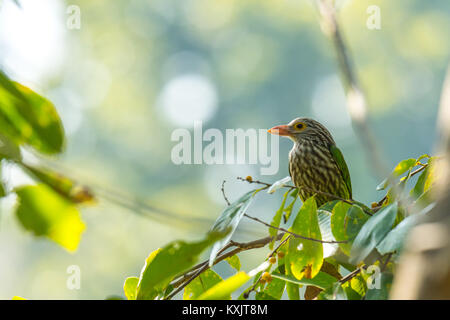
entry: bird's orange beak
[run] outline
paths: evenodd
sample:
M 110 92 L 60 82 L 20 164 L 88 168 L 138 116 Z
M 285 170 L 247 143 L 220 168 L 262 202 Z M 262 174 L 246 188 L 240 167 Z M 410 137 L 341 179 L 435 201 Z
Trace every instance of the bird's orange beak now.
M 276 126 L 268 130 L 269 133 L 281 136 L 291 136 L 292 134 L 288 125 L 278 125 L 280 126 Z

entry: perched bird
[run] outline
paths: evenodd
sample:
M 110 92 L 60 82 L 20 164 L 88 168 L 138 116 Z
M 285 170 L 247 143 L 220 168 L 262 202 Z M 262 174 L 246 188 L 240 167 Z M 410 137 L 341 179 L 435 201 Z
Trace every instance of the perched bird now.
M 310 118 L 298 118 L 291 121 L 289 124 L 276 126 L 268 130 L 269 133 L 290 138 L 295 143 L 289 154 L 289 173 L 294 184 L 299 190 L 299 196 L 303 202 L 314 194 L 318 207 L 331 200 L 337 200 L 332 195 L 345 199 L 352 200 L 352 191 L 350 175 L 347 165 L 341 152 L 335 143 L 329 131 L 320 123 Z

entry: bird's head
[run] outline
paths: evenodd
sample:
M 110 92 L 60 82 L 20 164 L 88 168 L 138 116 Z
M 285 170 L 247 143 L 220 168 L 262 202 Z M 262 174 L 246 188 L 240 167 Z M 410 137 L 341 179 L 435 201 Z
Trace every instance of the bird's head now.
M 334 141 L 329 131 L 321 124 L 317 121 L 309 118 L 296 118 L 286 125 L 279 125 L 272 128 L 268 130 L 269 133 L 290 138 L 294 143 L 298 143 L 303 140 L 307 140 L 318 141 L 328 144 L 334 144 Z

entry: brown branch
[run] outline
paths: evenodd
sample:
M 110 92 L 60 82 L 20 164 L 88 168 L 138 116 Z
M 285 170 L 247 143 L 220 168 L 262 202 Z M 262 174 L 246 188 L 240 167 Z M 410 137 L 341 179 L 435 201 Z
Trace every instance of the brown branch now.
M 291 237 L 291 235 L 287 237 L 277 245 L 277 247 L 270 253 L 268 257 L 270 258 L 271 257 L 279 250 L 281 246 L 287 242 Z
M 359 267 L 344 277 L 339 280 L 339 281 L 341 284 L 341 285 L 348 281 L 349 281 L 360 273 L 364 267 L 365 266 L 360 266 L 362 267 Z
M 366 157 L 377 175 L 380 179 L 386 176 L 388 171 L 385 164 L 381 153 L 374 135 L 369 127 L 367 117 L 367 102 L 360 85 L 353 67 L 349 51 L 345 43 L 344 39 L 337 21 L 333 1 L 327 0 L 315 0 L 321 17 L 321 23 L 322 31 L 329 37 L 333 44 L 337 56 L 338 64 L 342 77 L 341 77 L 344 88 L 346 92 L 348 110 L 355 128 L 360 133 L 356 135 L 361 139 L 362 146 L 365 148 Z
M 250 250 L 255 249 L 262 248 L 275 239 L 278 240 L 282 238 L 285 234 L 280 234 L 276 237 L 267 237 L 244 243 L 240 243 L 232 241 L 224 248 L 219 252 L 223 253 L 217 256 L 213 264 L 214 265 L 220 262 L 241 252 Z M 172 281 L 171 285 L 177 288 L 169 295 L 165 299 L 169 300 L 175 295 L 182 290 L 191 282 L 202 273 L 210 268 L 208 261 L 204 261 L 189 270 L 182 275 L 176 280 Z M 235 247 L 234 249 L 227 252 L 224 252 L 227 248 Z

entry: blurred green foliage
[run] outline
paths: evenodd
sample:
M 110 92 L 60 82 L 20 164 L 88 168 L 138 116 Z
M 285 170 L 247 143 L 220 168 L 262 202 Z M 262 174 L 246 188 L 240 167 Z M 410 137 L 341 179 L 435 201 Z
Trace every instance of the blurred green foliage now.
M 41 8 L 56 15 L 64 40 L 53 45 L 65 48 L 62 64 L 57 64 L 48 53 L 41 56 L 54 67 L 31 78 L 20 74 L 20 70 L 28 67 L 19 57 L 35 56 L 41 42 L 28 40 L 30 50 L 14 51 L 8 47 L 6 31 L 0 35 L 0 66 L 13 78 L 49 98 L 45 100 L 13 82 L 1 85 L 2 124 L 0 151 L 9 163 L 15 163 L 36 180 L 53 190 L 53 196 L 62 196 L 78 210 L 80 204 L 74 194 L 84 197 L 62 179 L 57 184 L 54 177 L 39 166 L 40 178 L 19 163 L 22 159 L 17 145 L 39 152 L 55 154 L 65 149 L 60 158 L 68 173 L 85 181 L 125 190 L 157 205 L 182 214 L 215 220 L 224 203 L 220 189 L 221 180 L 234 181 L 236 176 L 255 175 L 258 166 L 175 166 L 170 160 L 170 133 L 181 124 L 169 115 L 161 102 L 164 90 L 173 81 L 188 74 L 199 75 L 212 85 L 217 96 L 217 104 L 204 126 L 215 128 L 267 128 L 303 115 L 314 117 L 330 128 L 346 158 L 352 178 L 355 199 L 366 203 L 380 197 L 374 186 L 381 182 L 374 179 L 346 115 L 342 89 L 337 77 L 333 50 L 320 31 L 314 6 L 307 0 L 281 1 L 132 0 L 121 2 L 79 0 L 83 24 L 80 30 L 65 30 L 65 1 L 42 1 Z M 447 1 L 389 0 L 340 1 L 339 19 L 369 101 L 372 125 L 391 165 L 409 157 L 430 153 L 435 136 L 435 120 L 443 75 L 450 53 L 450 42 L 446 30 L 450 30 L 450 5 Z M 123 280 L 129 272 L 137 274 L 142 266 L 142 257 L 176 238 L 185 238 L 195 241 L 208 230 L 203 225 L 185 231 L 145 220 L 109 203 L 101 202 L 97 208 L 83 208 L 83 221 L 88 226 L 76 253 L 69 255 L 45 241 L 37 241 L 22 234 L 15 215 L 2 210 L 0 256 L 5 263 L 1 276 L 0 298 L 8 298 L 17 294 L 32 298 L 96 298 L 122 292 Z M 250 209 L 268 222 L 279 208 L 283 194 L 277 192 L 274 197 L 261 196 Z M 72 292 L 66 288 L 66 267 L 72 264 L 80 265 L 83 272 L 82 290 Z M 421 175 L 410 196 L 429 204 L 428 193 L 431 177 L 428 167 Z M 366 29 L 367 7 L 374 4 L 381 7 L 382 29 L 378 31 Z M 35 116 L 43 115 L 43 122 L 28 118 L 30 109 L 11 109 L 10 106 L 28 108 L 19 97 L 25 95 L 36 102 Z M 234 236 L 240 241 L 254 235 L 239 233 L 240 227 L 264 234 L 267 228 L 243 221 Z M 241 255 L 242 266 L 254 265 L 264 259 L 265 251 Z M 281 143 L 281 171 L 273 180 L 287 176 L 288 143 Z M 245 185 L 234 183 L 226 192 L 232 201 L 248 190 Z M 224 278 L 232 274 L 224 262 L 215 269 Z M 291 282 L 285 285 L 289 297 L 298 294 L 298 286 Z M 13 25 L 6 30 L 19 42 L 23 35 Z M 66 131 L 66 141 L 62 140 L 61 124 L 54 114 L 55 109 L 59 112 Z M 9 177 L 4 169 L 5 193 L 12 193 L 7 184 L 20 176 Z M 14 214 L 16 206 L 6 197 L 2 202 Z M 24 34 L 31 33 L 33 26 L 18 20 L 24 27 Z M 24 13 L 32 0 L 23 0 L 21 6 Z M 289 212 L 294 217 L 298 211 L 299 202 Z M 11 13 L 6 0 L 1 11 Z M 417 175 L 405 181 L 415 182 Z
M 80 198 L 76 201 L 74 195 L 75 183 L 61 175 L 25 163 L 22 159 L 20 145 L 32 146 L 36 151 L 48 154 L 60 153 L 65 139 L 63 128 L 59 117 L 51 102 L 25 87 L 11 80 L 0 70 L 0 134 L 2 146 L 0 153 L 0 160 L 24 168 L 39 180 L 45 183 L 19 187 L 12 190 L 17 196 L 16 216 L 24 228 L 33 232 L 35 236 L 45 236 L 72 252 L 76 250 L 80 241 L 81 234 L 86 227 L 81 220 L 77 205 L 93 198 L 89 197 Z M 10 190 L 5 190 L 2 186 L 1 197 L 7 196 Z

